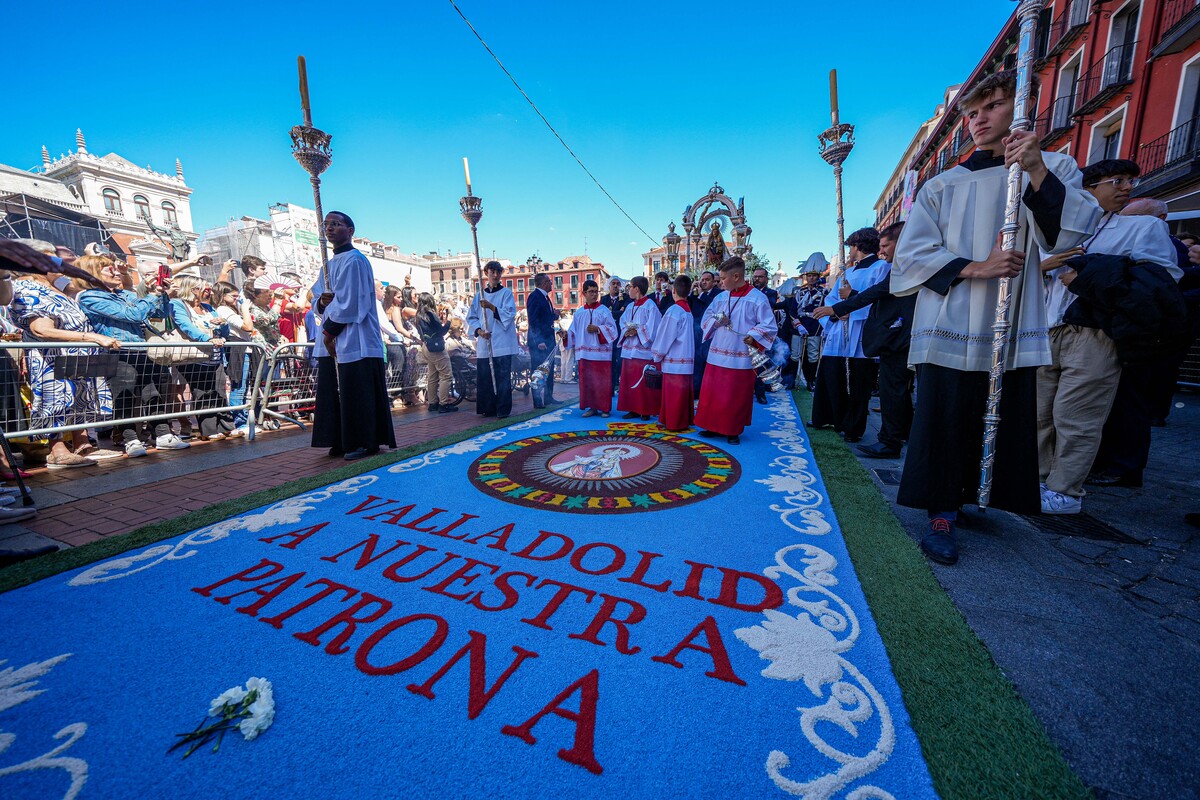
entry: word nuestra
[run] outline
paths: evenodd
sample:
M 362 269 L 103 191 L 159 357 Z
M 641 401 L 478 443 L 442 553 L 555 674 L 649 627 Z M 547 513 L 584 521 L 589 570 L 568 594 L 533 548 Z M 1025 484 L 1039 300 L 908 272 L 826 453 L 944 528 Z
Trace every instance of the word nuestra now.
M 453 543 L 438 548 L 407 535 L 386 539 L 372 531 L 358 542 L 318 558 L 352 573 L 378 572 L 385 580 L 460 602 L 481 614 L 520 613 L 520 622 L 545 631 L 565 631 L 568 638 L 634 656 L 644 651 L 636 641 L 636 626 L 647 618 L 647 607 L 629 594 L 665 595 L 753 614 L 781 605 L 784 597 L 778 585 L 758 574 L 686 559 L 669 569 L 662 554 L 639 550 L 634 557 L 615 545 L 602 542 L 577 543 L 567 535 L 546 531 L 519 531 L 513 522 L 491 528 L 477 515 L 429 509 L 371 495 L 345 515 Z M 467 715 L 472 721 L 537 652 L 514 644 L 512 660 L 489 687 L 486 681 L 487 635 L 474 629 L 452 654 L 435 658 L 452 635 L 450 623 L 440 615 L 416 609 L 400 609 L 395 601 L 355 588 L 349 581 L 287 570 L 282 560 L 263 559 L 194 592 L 223 604 L 279 630 L 294 616 L 313 608 L 337 607 L 336 612 L 312 629 L 293 633 L 294 638 L 336 657 L 353 652 L 354 667 L 366 675 L 389 676 L 410 672 L 427 662 L 440 664 L 424 681 L 407 684 L 409 692 L 433 700 L 437 685 L 461 659 L 467 659 L 468 685 Z M 529 718 L 501 726 L 501 733 L 535 745 L 534 728 L 551 713 L 575 725 L 573 746 L 558 751 L 558 757 L 600 775 L 603 770 L 594 752 L 601 677 L 594 668 L 567 685 Z M 679 669 L 699 665 L 709 678 L 739 686 L 746 684 L 735 672 L 715 618 L 706 612 L 696 624 L 682 622 L 674 646 L 648 654 L 650 661 Z M 329 520 L 258 540 L 284 550 L 320 548 Z M 538 575 L 537 565 L 560 561 L 596 588 Z M 595 607 L 589 622 L 574 630 L 560 620 L 570 612 L 589 611 Z M 672 625 L 684 618 L 672 613 Z

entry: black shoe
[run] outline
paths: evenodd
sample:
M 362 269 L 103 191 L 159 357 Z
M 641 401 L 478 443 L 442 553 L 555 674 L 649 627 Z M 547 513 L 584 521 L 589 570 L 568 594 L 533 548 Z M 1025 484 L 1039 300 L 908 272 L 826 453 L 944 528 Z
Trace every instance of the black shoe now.
M 563 400 L 552 397 L 545 399 L 545 405 L 551 405 L 558 404 L 564 402 Z
M 640 419 L 644 421 L 647 421 L 651 419 L 651 415 L 642 415 L 641 414 Z
M 506 419 L 508 418 L 512 415 L 507 413 L 505 414 L 497 414 L 496 417 L 498 419 Z
M 328 452 L 328 456 L 332 458 L 340 458 L 345 455 L 345 451 L 339 448 L 330 448 Z
M 861 440 L 862 436 L 852 436 L 844 434 L 843 433 L 842 437 L 846 443 L 857 443 Z
M 891 447 L 881 442 L 876 442 L 875 444 L 869 445 L 859 445 L 856 449 L 865 456 L 871 458 L 898 458 L 901 454 L 901 449 Z
M 699 431 L 699 435 L 705 438 L 717 438 L 721 436 L 721 434 L 711 431 L 703 429 Z
M 946 565 L 954 565 L 959 559 L 958 549 L 955 541 L 953 524 L 946 520 L 937 518 L 930 521 L 930 532 L 920 541 L 920 549 L 928 558 L 938 563 Z
M 1085 484 L 1098 487 L 1118 487 L 1141 488 L 1143 484 L 1142 479 L 1124 475 L 1120 475 L 1113 473 L 1104 472 L 1091 475 L 1085 480 Z
M 727 436 L 727 443 L 731 445 L 740 445 L 740 436 L 738 435 Z
M 438 413 L 449 413 L 456 412 L 460 409 L 456 406 L 443 406 L 439 408 Z
M 378 454 L 380 449 L 377 447 L 372 448 L 359 448 L 346 453 L 343 457 L 345 461 L 354 461 Z
M 435 412 L 440 411 L 441 407 L 439 403 L 433 403 L 427 405 L 427 410 L 430 412 Z
M 547 407 L 544 405 L 533 405 L 534 410 L 535 409 L 543 409 Z
M 1184 521 L 1188 524 L 1195 527 L 1200 527 L 1200 513 L 1194 512 L 1185 514 Z
M 760 404 L 767 404 L 767 399 L 765 395 L 755 395 L 755 401 Z
M 627 412 L 621 417 L 624 419 L 632 419 L 637 418 L 641 415 L 635 412 Z
M 824 425 L 819 426 L 810 420 L 804 423 L 806 427 L 812 429 L 817 430 L 829 427 Z

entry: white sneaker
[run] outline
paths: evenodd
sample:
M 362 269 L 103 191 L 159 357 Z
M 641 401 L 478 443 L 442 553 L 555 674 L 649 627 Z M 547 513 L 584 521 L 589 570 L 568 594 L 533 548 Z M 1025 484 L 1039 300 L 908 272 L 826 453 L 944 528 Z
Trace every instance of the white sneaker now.
M 37 515 L 37 511 L 36 507 L 11 508 L 0 508 L 0 525 L 14 523 L 29 519 Z
M 1047 489 L 1041 500 L 1042 513 L 1063 515 L 1080 513 L 1082 505 L 1081 500 L 1070 496 Z
M 174 434 L 164 434 L 156 438 L 156 448 L 160 450 L 179 450 L 189 448 L 190 444 L 184 441 Z
M 125 445 L 125 454 L 130 458 L 142 457 L 148 455 L 147 447 L 138 439 L 129 440 Z

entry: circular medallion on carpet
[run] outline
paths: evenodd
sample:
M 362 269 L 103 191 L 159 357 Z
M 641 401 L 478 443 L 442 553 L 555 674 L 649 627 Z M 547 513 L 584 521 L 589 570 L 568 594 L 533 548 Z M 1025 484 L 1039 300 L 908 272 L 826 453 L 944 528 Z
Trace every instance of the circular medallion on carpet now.
M 583 513 L 598 510 L 616 514 L 658 510 L 693 503 L 720 493 L 737 483 L 742 472 L 739 463 L 731 455 L 710 444 L 670 433 L 630 430 L 594 430 L 548 434 L 519 440 L 490 451 L 471 464 L 468 475 L 473 484 L 486 494 L 521 506 L 571 513 Z

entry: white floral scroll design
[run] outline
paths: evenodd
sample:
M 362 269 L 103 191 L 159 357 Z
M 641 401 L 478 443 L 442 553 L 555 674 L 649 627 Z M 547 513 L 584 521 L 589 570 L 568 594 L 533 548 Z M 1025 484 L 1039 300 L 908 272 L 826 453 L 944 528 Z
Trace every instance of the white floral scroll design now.
M 156 545 L 133 555 L 123 556 L 99 563 L 72 578 L 67 585 L 76 586 L 91 585 L 126 577 L 166 562 L 186 559 L 197 553 L 196 547 L 223 540 L 236 531 L 258 532 L 269 527 L 296 523 L 319 503 L 323 502 L 338 494 L 354 494 L 377 481 L 380 476 L 367 474 L 353 477 L 328 487 L 281 501 L 258 513 L 228 519 L 197 530 L 175 544 Z
M 529 420 L 485 433 L 395 464 L 387 470 L 391 473 L 405 473 L 414 472 L 439 463 L 449 456 L 472 454 L 481 451 L 485 445 L 506 438 L 508 431 L 522 431 L 531 430 L 548 423 L 558 421 L 566 417 L 572 409 L 566 407 L 544 414 Z
M 827 800 L 882 766 L 894 751 L 896 736 L 890 708 L 872 683 L 847 657 L 857 641 L 861 629 L 853 608 L 831 589 L 839 583 L 833 572 L 838 562 L 829 552 L 809 544 L 795 544 L 776 552 L 776 564 L 763 570 L 766 576 L 777 581 L 787 575 L 799 582 L 785 593 L 790 605 L 801 610 L 795 617 L 776 609 L 766 609 L 763 623 L 734 631 L 737 637 L 771 663 L 761 674 L 770 679 L 802 682 L 820 703 L 799 706 L 801 731 L 815 750 L 838 765 L 836 769 L 805 780 L 795 780 L 783 774 L 791 765 L 790 756 L 779 750 L 771 751 L 764 767 L 779 789 L 805 800 Z M 822 734 L 821 723 L 835 725 L 858 740 L 860 725 L 874 717 L 879 731 L 868 752 L 848 752 L 833 745 Z M 858 786 L 846 795 L 847 800 L 894 800 L 893 795 L 877 786 Z M 787 559 L 797 553 L 804 565 L 797 569 Z
M 88 778 L 88 763 L 82 759 L 62 755 L 86 733 L 88 727 L 86 723 L 78 722 L 66 726 L 54 734 L 54 739 L 64 741 L 43 754 L 20 763 L 0 767 L 0 777 L 38 770 L 60 769 L 67 772 L 72 780 L 64 796 L 64 800 L 71 800 L 79 794 Z M 37 680 L 47 674 L 60 663 L 70 657 L 69 653 L 40 662 L 30 664 L 18 669 L 10 667 L 0 671 L 0 713 L 33 699 L 46 690 L 36 688 Z M 0 729 L 0 757 L 4 754 L 16 740 L 16 735 Z M 0 667 L 7 662 L 0 659 Z
M 803 431 L 799 426 L 797 413 L 789 397 L 776 395 L 768 409 L 775 421 L 764 435 L 770 439 L 781 454 L 768 464 L 768 469 L 779 470 L 755 481 L 767 486 L 771 491 L 785 495 L 781 503 L 769 505 L 770 510 L 779 514 L 783 523 L 796 532 L 808 535 L 824 535 L 832 532 L 832 527 L 820 510 L 824 497 L 817 489 L 819 483 Z

